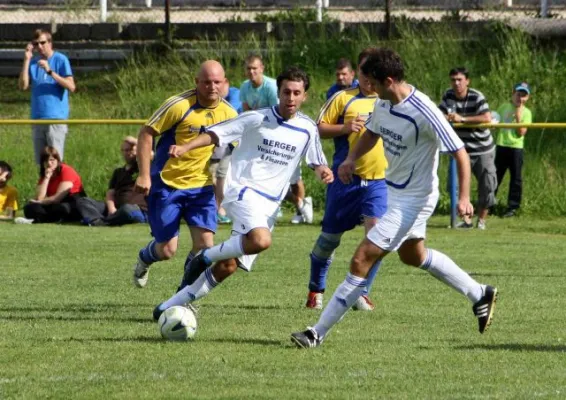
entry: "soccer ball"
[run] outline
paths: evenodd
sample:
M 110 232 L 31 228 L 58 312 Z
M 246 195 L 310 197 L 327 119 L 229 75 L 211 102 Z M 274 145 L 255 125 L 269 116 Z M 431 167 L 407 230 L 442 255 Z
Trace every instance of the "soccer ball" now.
M 197 330 L 197 321 L 194 313 L 190 309 L 180 306 L 173 306 L 164 311 L 159 318 L 158 325 L 161 336 L 165 339 L 173 341 L 183 341 L 193 339 Z

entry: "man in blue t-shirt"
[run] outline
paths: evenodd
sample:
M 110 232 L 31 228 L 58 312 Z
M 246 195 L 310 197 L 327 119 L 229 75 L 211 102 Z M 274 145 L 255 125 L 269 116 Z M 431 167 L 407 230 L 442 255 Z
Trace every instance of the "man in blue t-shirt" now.
M 69 60 L 66 56 L 53 50 L 51 33 L 42 29 L 37 29 L 34 33 L 32 42 L 26 46 L 23 65 L 19 77 L 19 88 L 24 91 L 31 87 L 31 119 L 54 119 L 61 120 L 68 119 L 69 111 L 68 92 L 74 92 L 76 88 Z M 40 155 L 45 146 L 51 146 L 56 148 L 62 159 L 64 152 L 64 146 L 67 130 L 67 124 L 52 124 L 48 125 L 32 125 L 32 132 L 36 164 L 40 164 Z M 34 57 L 34 50 L 38 53 Z
M 357 79 L 355 79 L 355 72 L 352 65 L 351 61 L 345 58 L 340 58 L 336 65 L 336 70 L 335 74 L 336 78 L 336 83 L 327 90 L 326 97 L 327 100 L 339 91 L 352 87 L 355 88 L 359 86 L 359 83 Z
M 264 75 L 264 65 L 261 56 L 257 55 L 250 55 L 245 60 L 247 80 L 243 82 L 240 88 L 240 98 L 242 105 L 244 111 L 255 110 L 261 108 L 270 107 L 278 104 L 278 96 L 276 80 Z

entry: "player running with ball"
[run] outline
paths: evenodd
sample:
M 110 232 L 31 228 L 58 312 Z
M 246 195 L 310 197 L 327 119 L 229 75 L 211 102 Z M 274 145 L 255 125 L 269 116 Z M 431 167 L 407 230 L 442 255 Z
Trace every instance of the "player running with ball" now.
M 215 287 L 236 271 L 238 267 L 250 272 L 257 254 L 270 247 L 272 239 L 271 232 L 275 223 L 278 208 L 288 189 L 290 178 L 303 156 L 321 181 L 327 184 L 333 181 L 333 173 L 329 168 L 322 150 L 316 125 L 311 119 L 298 111 L 305 100 L 309 86 L 309 78 L 305 72 L 292 66 L 276 78 L 280 102 L 277 106 L 246 112 L 232 120 L 211 126 L 195 140 L 181 146 L 170 146 L 170 156 L 177 157 L 190 150 L 212 144 L 221 146 L 236 141 L 240 141 L 233 153 L 225 184 L 223 206 L 233 222 L 232 235 L 227 241 L 198 253 L 185 271 L 184 282 L 186 286 L 172 297 L 155 308 L 153 315 L 156 321 L 164 310 L 172 306 L 190 303 L 205 296 Z

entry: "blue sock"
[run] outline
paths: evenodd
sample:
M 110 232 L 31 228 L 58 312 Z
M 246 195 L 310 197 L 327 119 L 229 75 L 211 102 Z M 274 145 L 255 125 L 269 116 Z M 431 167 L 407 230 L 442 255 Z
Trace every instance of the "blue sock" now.
M 320 258 L 315 255 L 311 253 L 310 255 L 311 263 L 311 270 L 309 285 L 309 290 L 315 292 L 324 292 L 325 288 L 327 273 L 330 266 L 332 262 L 332 258 L 324 259 Z
M 188 277 L 189 269 L 189 265 L 193 258 L 194 258 L 195 254 L 194 255 L 192 251 L 190 252 L 189 252 L 185 261 L 184 267 L 184 271 L 182 279 L 180 284 L 177 290 L 177 292 L 181 290 L 185 287 L 189 285 L 189 284 L 186 280 L 187 275 Z
M 156 244 L 155 240 L 153 240 L 150 242 L 143 248 L 139 251 L 139 257 L 145 264 L 150 265 L 155 262 L 160 261 L 158 257 L 157 252 L 155 248 Z
M 366 278 L 367 281 L 366 286 L 362 293 L 362 295 L 366 295 L 367 296 L 371 290 L 371 287 L 379 269 L 381 264 L 381 260 L 378 260 L 372 267 Z

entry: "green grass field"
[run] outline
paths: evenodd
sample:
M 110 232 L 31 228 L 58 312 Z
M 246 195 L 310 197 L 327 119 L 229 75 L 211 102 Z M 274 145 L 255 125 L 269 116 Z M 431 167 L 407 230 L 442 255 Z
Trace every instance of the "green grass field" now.
M 447 253 L 480 281 L 496 285 L 501 291 L 494 322 L 487 334 L 479 335 L 469 302 L 425 273 L 401 265 L 394 254 L 386 260 L 374 286 L 375 311 L 371 313 L 350 312 L 318 350 L 296 350 L 289 340 L 290 333 L 316 321 L 318 312 L 303 308 L 309 272 L 308 255 L 320 227 L 277 226 L 273 247 L 259 258 L 252 273 L 239 272 L 200 302 L 199 329 L 194 342 L 172 343 L 163 341 L 150 317 L 153 306 L 169 296 L 176 287 L 189 244 L 188 231 L 183 227 L 180 252 L 175 260 L 153 266 L 147 289 L 135 289 L 131 283 L 131 269 L 139 248 L 149 240 L 148 226 L 134 226 L 112 229 L 54 225 L 0 225 L 2 253 L 0 288 L 0 399 L 67 398 L 132 398 L 265 399 L 349 398 L 434 399 L 504 398 L 509 399 L 564 398 L 566 394 L 565 368 L 566 338 L 564 323 L 566 276 L 563 263 L 566 220 L 492 219 L 488 231 L 448 231 L 446 218 L 434 217 L 429 224 L 429 245 Z M 359 228 L 345 236 L 330 273 L 327 299 L 345 276 L 348 261 L 363 232 Z M 222 227 L 216 241 L 228 237 L 228 228 Z

